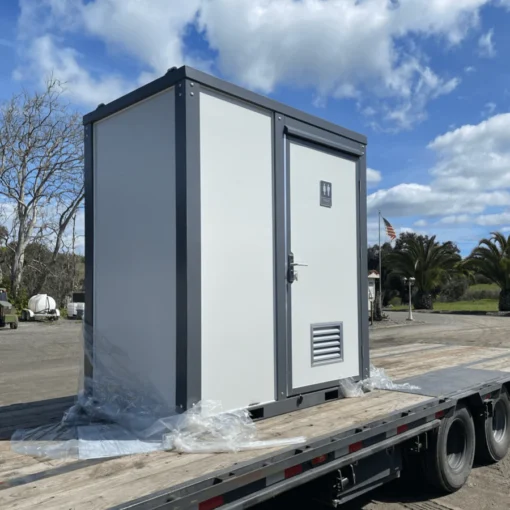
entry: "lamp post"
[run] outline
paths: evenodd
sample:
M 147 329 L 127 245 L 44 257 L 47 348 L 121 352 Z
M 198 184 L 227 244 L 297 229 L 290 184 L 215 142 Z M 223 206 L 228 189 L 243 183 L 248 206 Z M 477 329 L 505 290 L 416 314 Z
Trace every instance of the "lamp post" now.
M 412 286 L 415 282 L 415 278 L 413 277 L 404 277 L 404 284 L 408 284 L 409 294 L 409 311 L 407 320 L 409 321 L 413 321 L 412 306 Z

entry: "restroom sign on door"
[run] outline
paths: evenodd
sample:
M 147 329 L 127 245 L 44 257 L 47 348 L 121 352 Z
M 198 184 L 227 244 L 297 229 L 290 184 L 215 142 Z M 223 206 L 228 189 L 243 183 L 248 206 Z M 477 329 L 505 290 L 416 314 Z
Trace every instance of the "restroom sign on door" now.
M 320 181 L 320 206 L 325 207 L 332 208 L 332 183 L 324 181 Z

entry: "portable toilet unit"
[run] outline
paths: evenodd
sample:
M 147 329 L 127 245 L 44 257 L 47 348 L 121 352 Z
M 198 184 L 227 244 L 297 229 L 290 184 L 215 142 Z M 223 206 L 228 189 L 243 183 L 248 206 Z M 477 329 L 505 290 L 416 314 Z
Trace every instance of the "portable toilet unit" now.
M 262 418 L 339 398 L 339 379 L 367 377 L 369 369 L 366 257 L 366 137 L 188 67 L 171 68 L 165 76 L 85 115 L 86 233 L 86 317 L 92 361 L 85 364 L 86 375 L 95 383 L 114 374 L 118 384 L 128 392 L 143 388 L 169 407 L 186 409 L 201 400 L 221 401 L 225 410 L 249 408 L 253 417 Z

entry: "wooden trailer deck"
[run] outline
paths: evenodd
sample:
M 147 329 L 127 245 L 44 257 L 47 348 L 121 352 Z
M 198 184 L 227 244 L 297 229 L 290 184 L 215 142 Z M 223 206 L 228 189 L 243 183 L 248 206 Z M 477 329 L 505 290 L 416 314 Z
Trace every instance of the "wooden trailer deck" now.
M 61 399 L 52 403 L 50 407 L 11 406 L 0 410 L 0 433 L 4 431 L 0 443 L 0 508 L 11 509 L 95 509 L 111 507 L 199 479 L 211 478 L 212 473 L 233 471 L 239 467 L 276 454 L 289 448 L 251 451 L 234 454 L 180 454 L 164 452 L 92 461 L 58 460 L 44 460 L 12 453 L 7 435 L 8 429 L 34 424 L 44 416 L 55 421 L 67 402 Z M 369 422 L 387 419 L 391 414 L 425 406 L 429 402 L 450 394 L 432 396 L 409 393 L 377 390 L 361 398 L 343 399 L 260 421 L 257 426 L 262 438 L 276 438 L 304 436 L 310 441 L 339 434 L 343 431 L 356 429 Z M 456 369 L 468 367 L 483 375 L 490 370 L 494 377 L 507 373 L 510 381 L 510 349 L 453 346 L 438 344 L 413 344 L 372 350 L 372 364 L 379 368 L 384 368 L 394 380 L 411 379 L 444 369 Z

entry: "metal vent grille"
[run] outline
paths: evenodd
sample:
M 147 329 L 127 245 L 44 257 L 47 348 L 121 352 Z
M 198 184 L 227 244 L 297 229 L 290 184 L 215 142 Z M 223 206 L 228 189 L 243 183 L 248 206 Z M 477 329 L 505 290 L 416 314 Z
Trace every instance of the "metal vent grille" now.
M 333 323 L 315 324 L 311 325 L 311 348 L 312 366 L 334 363 L 343 361 L 343 327 L 342 322 Z

